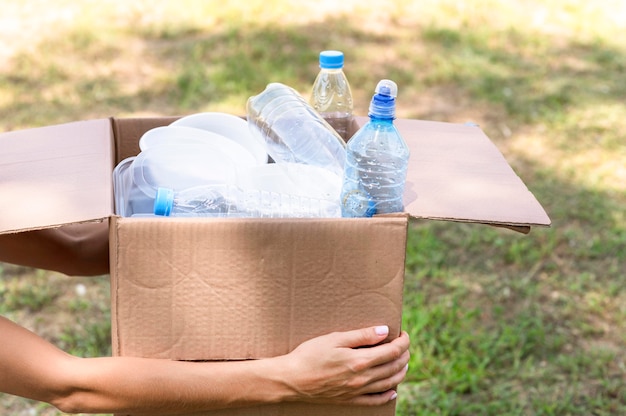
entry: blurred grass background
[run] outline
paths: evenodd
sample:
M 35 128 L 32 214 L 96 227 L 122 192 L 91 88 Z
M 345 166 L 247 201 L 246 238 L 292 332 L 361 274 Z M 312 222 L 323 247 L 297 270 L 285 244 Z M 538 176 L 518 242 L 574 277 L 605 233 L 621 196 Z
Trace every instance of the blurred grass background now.
M 452 122 L 476 121 L 489 136 L 553 218 L 552 228 L 534 228 L 528 236 L 480 225 L 415 220 L 410 227 L 407 257 L 404 326 L 412 334 L 412 359 L 408 379 L 400 388 L 397 415 L 626 415 L 626 48 L 622 39 L 626 28 L 626 3 L 618 0 L 512 0 L 505 2 L 490 0 L 360 0 L 301 2 L 293 0 L 145 1 L 0 0 L 0 131 L 111 116 L 181 115 L 204 111 L 224 111 L 243 115 L 247 98 L 274 81 L 287 83 L 306 96 L 318 70 L 317 55 L 323 49 L 340 49 L 346 53 L 346 72 L 354 92 L 357 114 L 364 115 L 376 81 L 388 77 L 399 84 L 398 116 Z M 85 356 L 110 354 L 108 277 L 79 278 L 0 263 L 0 313 L 32 329 L 71 353 Z M 59 415 L 52 407 L 0 394 L 1 415 Z

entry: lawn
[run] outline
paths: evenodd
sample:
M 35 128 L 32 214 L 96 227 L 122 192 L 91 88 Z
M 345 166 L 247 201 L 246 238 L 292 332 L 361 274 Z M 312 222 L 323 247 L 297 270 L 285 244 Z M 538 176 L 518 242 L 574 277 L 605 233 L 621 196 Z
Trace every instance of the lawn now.
M 364 115 L 377 80 L 390 77 L 399 85 L 398 117 L 451 122 L 477 122 L 550 214 L 553 227 L 533 229 L 529 235 L 483 225 L 412 220 L 407 250 L 404 326 L 412 335 L 412 356 L 408 378 L 399 388 L 398 415 L 626 415 L 626 57 L 626 4 L 618 0 L 514 0 L 503 2 L 492 0 L 382 0 L 297 2 L 288 0 L 127 2 L 122 0 L 80 1 L 3 1 L 0 25 L 0 131 L 111 116 L 183 115 L 204 111 L 224 111 L 243 115 L 247 98 L 277 80 L 307 94 L 318 70 L 317 55 L 321 49 L 340 49 L 346 53 L 346 73 L 353 89 L 357 114 Z M 0 263 L 0 313 L 30 328 L 71 353 L 84 356 L 110 354 L 108 276 L 81 278 Z M 1 415 L 59 415 L 52 407 L 0 394 Z

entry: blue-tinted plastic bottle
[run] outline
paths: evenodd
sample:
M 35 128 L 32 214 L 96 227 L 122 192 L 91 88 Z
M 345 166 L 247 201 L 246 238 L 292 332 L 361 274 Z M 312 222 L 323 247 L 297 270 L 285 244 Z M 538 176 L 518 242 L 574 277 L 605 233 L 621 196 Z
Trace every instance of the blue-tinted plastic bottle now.
M 369 108 L 369 120 L 347 143 L 343 185 L 341 195 L 342 217 L 370 217 L 376 214 L 403 212 L 403 198 L 409 155 L 409 149 L 393 123 L 395 116 L 395 98 L 397 94 L 397 86 L 392 80 L 381 80 L 378 84 Z

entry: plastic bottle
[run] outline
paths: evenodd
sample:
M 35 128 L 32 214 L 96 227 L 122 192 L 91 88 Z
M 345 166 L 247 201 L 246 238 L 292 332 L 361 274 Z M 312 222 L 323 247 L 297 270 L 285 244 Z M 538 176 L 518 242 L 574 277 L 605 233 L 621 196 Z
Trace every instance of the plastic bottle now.
M 395 98 L 397 94 L 397 86 L 392 80 L 381 80 L 377 86 L 369 107 L 369 121 L 347 142 L 345 170 L 341 194 L 342 217 L 370 217 L 376 214 L 403 212 L 403 198 L 409 155 L 409 149 L 393 123 L 395 116 Z
M 280 83 L 270 83 L 260 94 L 250 97 L 247 102 L 247 120 L 251 131 L 255 137 L 265 144 L 267 152 L 276 163 L 301 163 L 321 167 L 331 171 L 341 177 L 345 158 L 345 143 L 341 137 L 305 99 L 296 91 L 292 88 Z
M 340 51 L 329 50 L 323 51 L 319 54 L 319 61 L 320 71 L 314 81 L 309 101 L 315 110 L 319 112 L 326 121 L 334 128 L 344 141 L 348 140 L 349 129 L 353 116 L 353 99 L 349 83 L 343 70 L 344 62 L 344 54 Z
M 341 216 L 339 201 L 311 198 L 303 196 L 283 194 L 264 190 L 244 190 L 235 186 L 223 185 L 209 185 L 195 187 L 176 192 L 169 188 L 158 188 L 154 204 L 154 214 L 161 216 L 251 217 L 260 218 L 276 218 L 297 217 L 308 218 L 337 217 Z

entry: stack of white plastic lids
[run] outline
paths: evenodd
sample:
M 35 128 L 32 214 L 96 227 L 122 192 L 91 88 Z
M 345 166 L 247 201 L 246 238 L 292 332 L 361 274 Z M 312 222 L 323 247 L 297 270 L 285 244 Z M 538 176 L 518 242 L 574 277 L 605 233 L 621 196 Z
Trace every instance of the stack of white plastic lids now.
M 190 115 L 179 119 L 170 124 L 170 126 L 179 126 L 190 127 L 211 132 L 225 137 L 239 144 L 252 154 L 258 165 L 268 163 L 268 155 L 264 147 L 251 133 L 249 129 L 248 124 L 244 119 L 228 113 L 212 112 L 204 112 Z
M 261 145 L 250 134 L 246 121 L 233 115 L 222 113 L 201 113 L 182 118 L 168 126 L 154 128 L 145 133 L 140 139 L 140 153 L 121 162 L 114 171 L 116 210 L 119 215 L 149 214 L 153 212 L 153 203 L 158 188 L 169 188 L 173 190 L 180 190 L 211 183 L 222 184 L 235 184 L 238 177 L 251 167 L 267 163 L 268 157 Z

